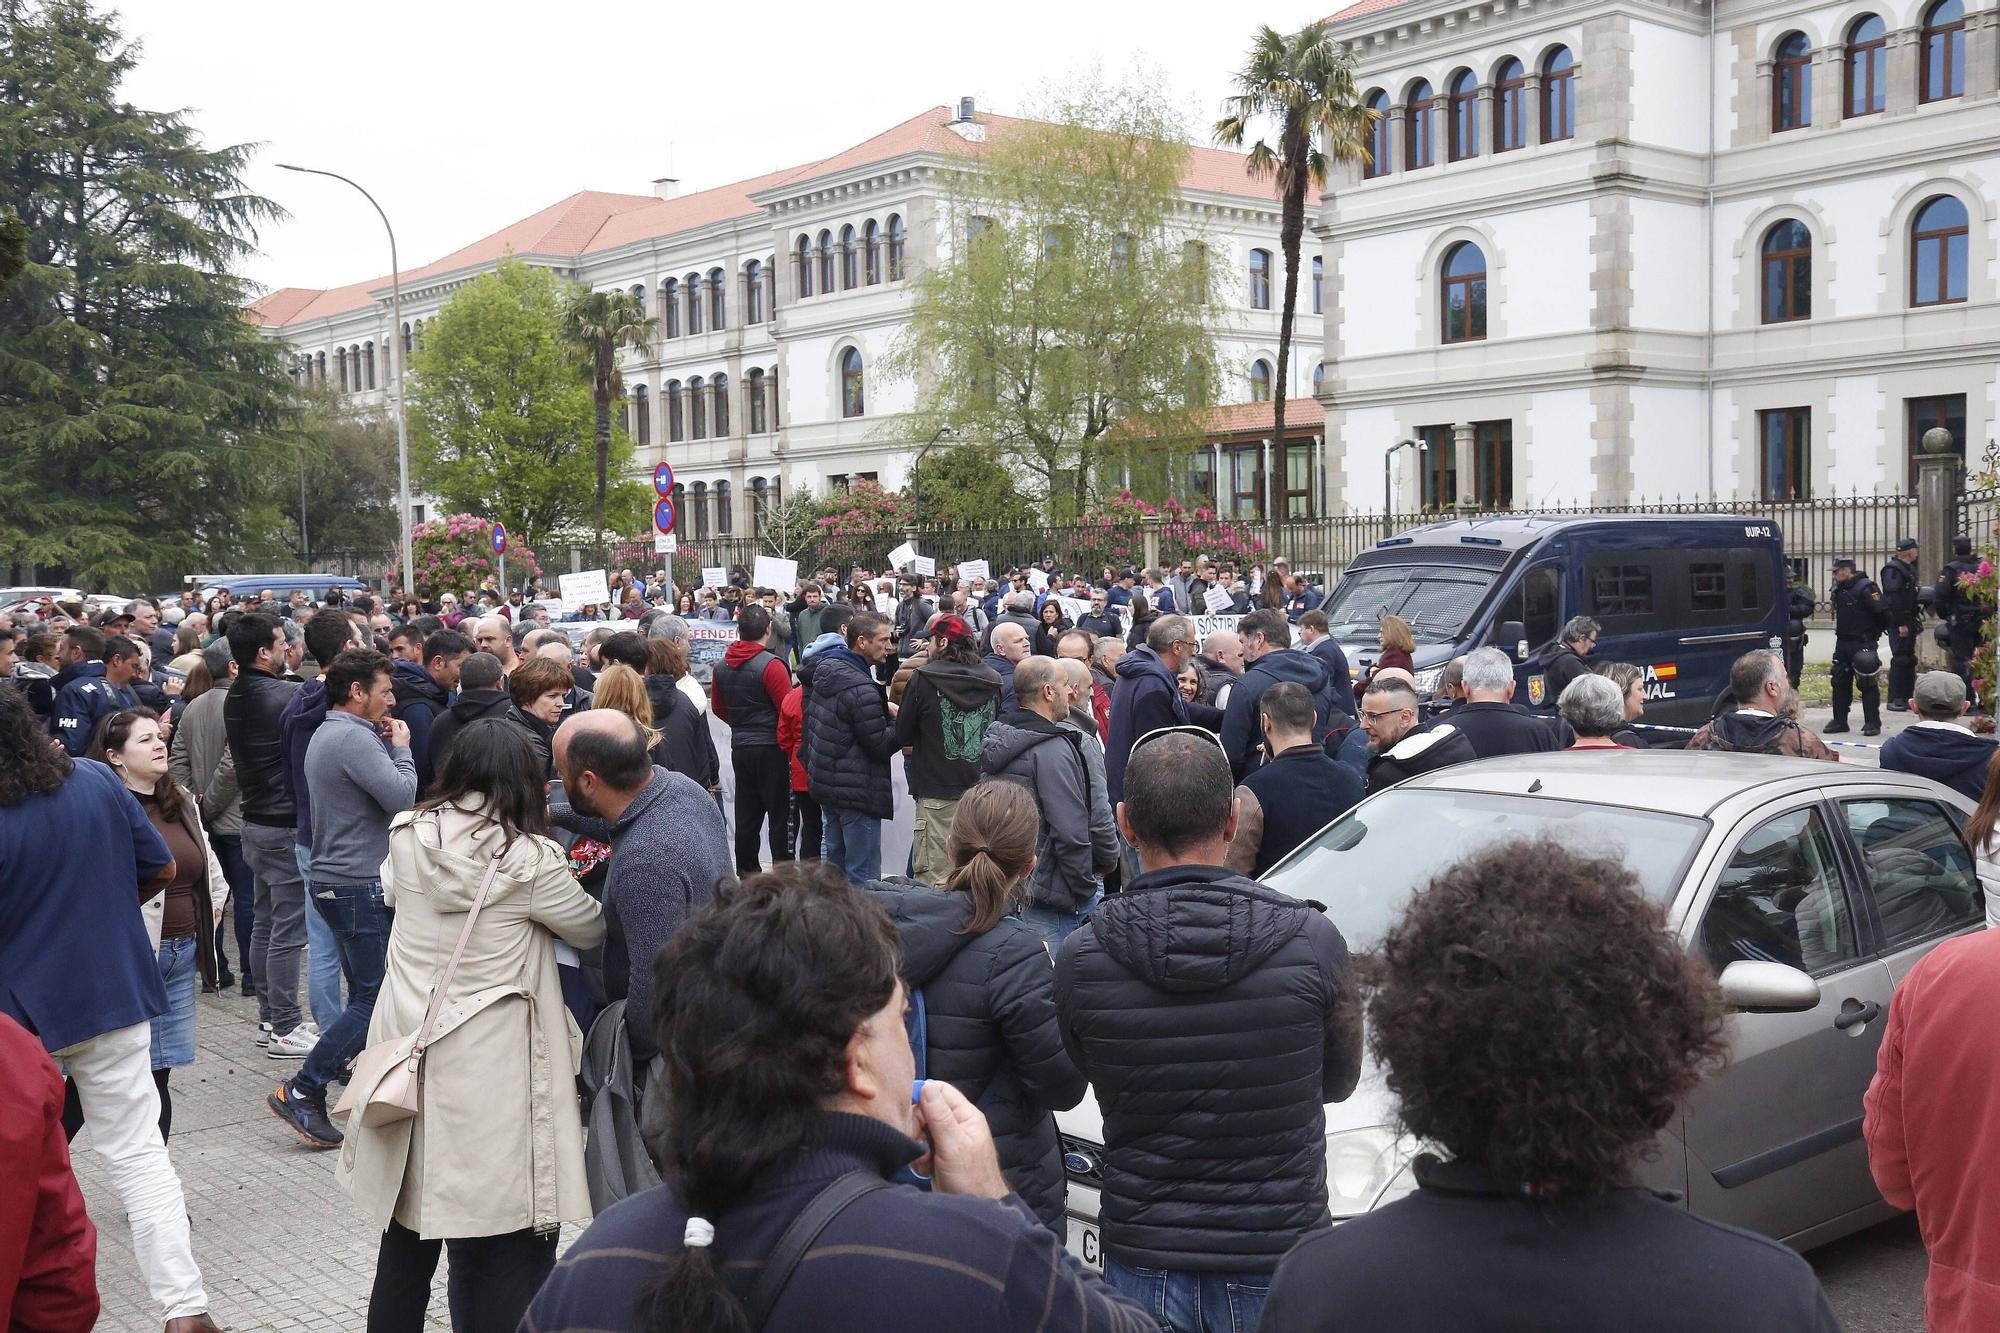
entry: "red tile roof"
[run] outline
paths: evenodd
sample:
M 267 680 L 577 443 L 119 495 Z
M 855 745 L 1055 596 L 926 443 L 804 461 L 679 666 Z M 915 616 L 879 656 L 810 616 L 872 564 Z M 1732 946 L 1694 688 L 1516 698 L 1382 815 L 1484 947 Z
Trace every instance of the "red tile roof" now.
M 1274 426 L 1275 408 L 1271 401 L 1222 405 L 1210 409 L 1203 428 L 1206 435 L 1232 435 L 1271 430 Z M 1286 399 L 1286 428 L 1288 438 L 1297 427 L 1324 427 L 1323 406 L 1316 397 L 1299 397 Z
M 773 188 L 919 152 L 973 155 L 979 147 L 952 129 L 953 108 L 937 106 L 833 156 L 665 201 L 652 196 L 582 191 L 426 265 L 401 274 L 406 290 L 430 277 L 496 262 L 508 251 L 573 259 L 759 212 L 751 196 Z M 391 282 L 385 276 L 333 289 L 281 288 L 268 293 L 245 311 L 252 322 L 266 328 L 285 327 L 367 308 Z M 1246 173 L 1244 154 L 1210 148 L 1195 148 L 1182 183 L 1189 189 L 1267 200 L 1275 200 L 1275 183 Z M 993 134 L 1027 123 L 1017 118 L 982 114 L 977 119 Z
M 1406 3 L 1408 0 L 1357 0 L 1320 21 L 1326 23 L 1338 23 L 1367 16 Z

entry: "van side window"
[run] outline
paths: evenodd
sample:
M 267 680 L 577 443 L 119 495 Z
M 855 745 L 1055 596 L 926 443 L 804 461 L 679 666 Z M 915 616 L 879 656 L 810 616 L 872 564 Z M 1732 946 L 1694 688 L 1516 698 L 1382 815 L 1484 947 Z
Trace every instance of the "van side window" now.
M 1614 563 L 1608 562 L 1593 565 L 1591 572 L 1593 611 L 1599 617 L 1607 617 L 1650 615 L 1655 610 L 1652 567 L 1644 563 Z
M 1761 612 L 1768 608 L 1761 597 L 1758 562 L 1753 558 L 1738 557 L 1738 580 L 1740 592 L 1740 607 L 1746 611 Z
M 1529 571 L 1505 600 L 1493 624 L 1496 633 L 1500 624 L 1510 621 L 1522 622 L 1531 649 L 1538 648 L 1554 640 L 1561 624 L 1560 567 L 1546 564 Z M 1498 644 L 1511 654 L 1514 644 Z
M 1717 561 L 1691 561 L 1688 566 L 1689 580 L 1689 604 L 1692 611 L 1724 611 L 1728 609 L 1728 594 L 1724 563 Z

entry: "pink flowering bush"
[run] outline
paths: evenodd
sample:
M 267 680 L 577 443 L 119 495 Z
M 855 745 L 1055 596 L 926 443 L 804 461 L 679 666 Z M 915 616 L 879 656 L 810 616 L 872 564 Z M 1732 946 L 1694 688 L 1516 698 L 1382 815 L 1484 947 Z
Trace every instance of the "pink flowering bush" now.
M 461 595 L 477 588 L 489 579 L 498 584 L 499 558 L 490 547 L 492 521 L 472 514 L 454 514 L 420 524 L 413 529 L 413 561 L 417 595 L 431 600 L 447 590 Z M 540 578 L 542 571 L 532 551 L 511 539 L 506 559 L 509 584 L 517 585 Z M 384 587 L 395 588 L 400 581 L 400 568 L 385 570 Z
M 847 494 L 829 496 L 817 521 L 819 560 L 844 570 L 856 564 L 869 568 L 881 568 L 889 551 L 902 543 L 904 529 L 912 523 L 913 510 L 902 494 L 884 490 L 878 483 L 864 480 L 852 483 Z
M 1224 520 L 1205 506 L 1190 507 L 1171 497 L 1157 506 L 1124 491 L 1099 507 L 1086 512 L 1078 521 L 1080 532 L 1070 557 L 1077 567 L 1093 571 L 1104 565 L 1136 565 L 1143 561 L 1145 520 L 1152 515 L 1159 518 L 1159 556 L 1163 566 L 1199 556 L 1233 556 L 1241 562 L 1253 562 L 1265 556 L 1266 545 L 1242 524 Z

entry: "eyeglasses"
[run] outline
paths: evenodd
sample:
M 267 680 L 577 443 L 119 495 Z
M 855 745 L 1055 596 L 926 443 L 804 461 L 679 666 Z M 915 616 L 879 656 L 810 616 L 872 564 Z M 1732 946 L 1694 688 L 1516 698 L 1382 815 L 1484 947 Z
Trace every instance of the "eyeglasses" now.
M 1142 735 L 1133 742 L 1132 753 L 1136 754 L 1140 748 L 1161 738 L 1174 735 L 1187 735 L 1205 740 L 1213 744 L 1220 750 L 1225 749 L 1217 734 L 1199 726 L 1189 725 L 1177 725 L 1155 729 Z
M 1386 710 L 1373 711 L 1363 708 L 1360 712 L 1360 717 L 1377 719 L 1395 716 L 1412 710 L 1401 708 Z

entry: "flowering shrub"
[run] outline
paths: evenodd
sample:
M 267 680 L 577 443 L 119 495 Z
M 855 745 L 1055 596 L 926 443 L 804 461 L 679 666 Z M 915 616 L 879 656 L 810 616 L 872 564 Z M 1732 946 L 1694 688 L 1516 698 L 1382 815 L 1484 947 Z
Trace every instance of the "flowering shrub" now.
M 901 493 L 885 491 L 878 483 L 864 480 L 852 483 L 847 494 L 828 497 L 817 520 L 819 560 L 843 570 L 855 564 L 878 569 L 884 564 L 888 552 L 903 541 L 903 531 L 912 522 L 912 509 Z
M 429 599 L 447 591 L 463 595 L 490 579 L 498 584 L 499 558 L 490 547 L 492 521 L 472 514 L 454 514 L 420 524 L 413 529 L 413 560 L 417 595 Z M 510 541 L 507 557 L 508 581 L 516 586 L 541 578 L 541 569 L 531 549 Z M 395 588 L 401 579 L 399 567 L 384 571 L 383 587 Z
M 1104 565 L 1137 565 L 1143 560 L 1145 521 L 1150 515 L 1159 517 L 1159 555 L 1162 565 L 1172 565 L 1184 557 L 1231 556 L 1244 563 L 1262 558 L 1268 548 L 1242 524 L 1223 519 L 1205 506 L 1190 507 L 1171 498 L 1156 506 L 1125 491 L 1079 518 L 1080 535 L 1066 559 L 1078 568 L 1093 571 Z

